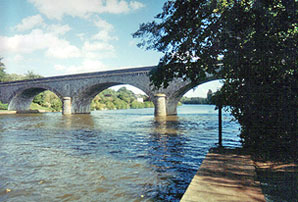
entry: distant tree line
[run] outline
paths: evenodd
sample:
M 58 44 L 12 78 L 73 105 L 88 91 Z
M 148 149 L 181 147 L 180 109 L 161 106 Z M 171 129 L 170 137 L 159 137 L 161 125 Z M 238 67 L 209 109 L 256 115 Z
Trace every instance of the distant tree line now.
M 184 97 L 181 99 L 181 103 L 184 104 L 211 104 L 207 98 L 195 97 L 187 98 L 189 97 Z
M 39 78 L 42 78 L 42 76 L 34 73 L 34 72 L 30 70 L 25 73 L 24 75 L 20 74 L 11 73 L 13 74 L 6 73 L 5 68 L 5 66 L 3 62 L 2 63 L 3 58 L 1 56 L 0 58 L 0 82 L 5 82 L 21 80 L 27 80 Z
M 124 109 L 128 109 L 133 108 L 131 109 L 146 108 L 150 108 L 154 107 L 154 104 L 150 101 L 149 100 L 147 96 L 143 95 L 136 95 L 125 87 L 123 87 L 116 91 L 112 89 L 107 89 L 98 94 L 93 100 L 91 104 L 91 110 L 105 110 Z M 137 100 L 137 97 L 142 98 L 143 102 Z
M 214 99 L 212 99 L 213 94 L 211 90 L 209 89 L 208 93 L 207 94 L 207 98 L 197 97 L 187 98 L 189 97 L 181 97 L 183 98 L 179 101 L 183 104 L 215 104 L 214 101 Z

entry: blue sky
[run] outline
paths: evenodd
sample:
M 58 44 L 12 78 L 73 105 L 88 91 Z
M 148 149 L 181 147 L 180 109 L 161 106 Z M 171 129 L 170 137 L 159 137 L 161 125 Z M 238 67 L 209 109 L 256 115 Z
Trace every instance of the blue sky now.
M 146 51 L 136 46 L 137 39 L 133 39 L 131 34 L 135 32 L 141 23 L 151 21 L 155 15 L 162 11 L 163 0 L 60 0 L 0 0 L 0 56 L 4 58 L 3 61 L 6 66 L 6 72 L 11 73 L 24 74 L 29 70 L 44 76 L 50 76 L 119 69 L 132 67 L 151 66 L 157 65 L 162 54 L 154 51 Z M 188 96 L 206 96 L 208 89 L 216 90 L 220 85 L 218 81 L 206 84 L 189 93 Z

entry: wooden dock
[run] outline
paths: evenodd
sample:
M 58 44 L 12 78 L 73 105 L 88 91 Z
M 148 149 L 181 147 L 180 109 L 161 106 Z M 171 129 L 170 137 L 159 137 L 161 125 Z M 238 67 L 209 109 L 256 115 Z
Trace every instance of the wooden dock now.
M 212 149 L 207 155 L 197 173 L 192 180 L 181 200 L 181 202 L 237 202 L 235 201 L 244 202 L 265 202 L 265 198 L 262 192 L 259 184 L 256 180 L 256 174 L 254 165 L 249 155 L 241 153 L 241 150 L 219 148 L 221 149 Z

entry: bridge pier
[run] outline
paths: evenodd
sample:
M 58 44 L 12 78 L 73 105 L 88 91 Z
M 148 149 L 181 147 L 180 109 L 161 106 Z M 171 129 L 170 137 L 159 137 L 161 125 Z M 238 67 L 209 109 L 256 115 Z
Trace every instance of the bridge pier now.
M 156 117 L 158 117 L 167 116 L 166 103 L 166 96 L 167 95 L 163 94 L 160 93 L 155 95 L 155 113 L 154 113 Z
M 177 115 L 177 108 L 179 100 L 175 99 L 171 99 L 171 98 L 167 100 L 167 107 L 166 105 L 167 111 L 167 115 L 169 116 L 173 116 Z
M 71 106 L 71 97 L 63 97 L 63 105 L 62 114 L 65 115 L 70 115 L 72 113 Z

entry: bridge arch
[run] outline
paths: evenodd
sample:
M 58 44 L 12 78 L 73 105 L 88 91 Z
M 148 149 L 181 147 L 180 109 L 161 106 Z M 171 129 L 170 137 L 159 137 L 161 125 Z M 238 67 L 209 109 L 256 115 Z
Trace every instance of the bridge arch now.
M 217 77 L 211 76 L 197 82 L 184 82 L 180 84 L 182 85 L 177 85 L 177 88 L 170 94 L 167 97 L 166 103 L 167 107 L 167 115 L 176 115 L 177 113 L 177 108 L 178 104 L 181 99 L 187 92 L 195 87 L 200 85 L 211 81 L 219 80 L 222 79 Z
M 92 101 L 98 94 L 104 90 L 114 86 L 121 85 L 129 85 L 137 88 L 143 91 L 149 98 L 151 101 L 153 94 L 145 84 L 144 87 L 141 83 L 123 82 L 106 82 L 104 83 L 96 83 L 92 85 L 82 87 L 74 97 L 72 97 L 72 113 L 75 114 L 90 113 L 91 109 L 91 105 Z
M 19 112 L 24 111 L 28 111 L 30 108 L 30 106 L 35 96 L 44 91 L 48 90 L 52 92 L 58 96 L 61 101 L 63 100 L 63 97 L 61 93 L 54 88 L 51 87 L 46 85 L 38 84 L 40 85 L 35 85 L 27 86 L 19 88 L 13 92 L 11 94 L 8 99 L 9 101 L 8 110 L 11 110 Z

